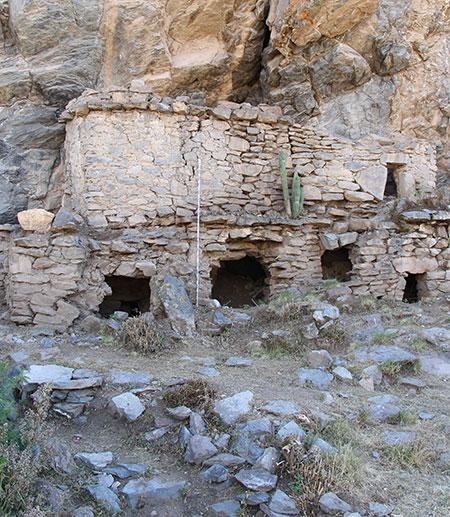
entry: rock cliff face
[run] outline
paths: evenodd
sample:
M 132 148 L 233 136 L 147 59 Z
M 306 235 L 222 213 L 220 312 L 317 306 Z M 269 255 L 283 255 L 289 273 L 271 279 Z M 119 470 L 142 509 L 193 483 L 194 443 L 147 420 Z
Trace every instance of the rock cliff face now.
M 58 204 L 60 147 L 64 137 L 64 127 L 57 123 L 57 114 L 67 103 L 88 88 L 130 86 L 134 89 L 148 88 L 160 95 L 198 94 L 199 98 L 211 102 L 221 99 L 279 104 L 287 114 L 298 120 L 325 126 L 334 133 L 356 139 L 367 134 L 397 131 L 437 143 L 445 142 L 449 85 L 448 70 L 449 40 L 446 31 L 446 0 L 290 0 L 78 0 L 0 0 L 0 223 L 14 221 L 17 211 L 27 207 L 55 208 Z

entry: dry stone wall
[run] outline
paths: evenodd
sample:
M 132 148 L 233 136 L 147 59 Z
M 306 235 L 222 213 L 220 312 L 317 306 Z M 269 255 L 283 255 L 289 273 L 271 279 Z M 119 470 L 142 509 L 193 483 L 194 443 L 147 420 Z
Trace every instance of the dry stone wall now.
M 112 293 L 105 277 L 116 276 L 148 279 L 150 289 L 161 273 L 168 272 L 182 279 L 193 298 L 195 287 L 197 186 L 199 170 L 201 175 L 201 298 L 209 298 L 212 286 L 211 273 L 221 262 L 251 256 L 258 258 L 267 274 L 267 288 L 271 294 L 293 286 L 306 290 L 322 281 L 322 253 L 346 247 L 353 266 L 346 284 L 356 294 L 402 299 L 407 274 L 424 274 L 423 283 L 428 295 L 444 295 L 450 292 L 448 236 L 449 213 L 443 210 L 411 211 L 393 220 L 397 199 L 383 199 L 388 165 L 394 167 L 399 197 L 418 205 L 435 192 L 435 151 L 425 141 L 370 139 L 356 143 L 289 122 L 277 107 L 242 105 L 224 102 L 212 108 L 191 104 L 187 98 L 166 99 L 125 91 L 89 93 L 70 103 L 62 118 L 66 122 L 64 208 L 54 218 L 50 232 L 0 232 L 0 245 L 8 248 L 6 266 L 0 265 L 0 281 L 5 280 L 12 321 L 62 329 L 98 309 L 104 297 Z M 305 209 L 299 219 L 288 219 L 284 213 L 278 163 L 280 149 L 286 151 L 288 175 L 298 170 L 305 190 Z

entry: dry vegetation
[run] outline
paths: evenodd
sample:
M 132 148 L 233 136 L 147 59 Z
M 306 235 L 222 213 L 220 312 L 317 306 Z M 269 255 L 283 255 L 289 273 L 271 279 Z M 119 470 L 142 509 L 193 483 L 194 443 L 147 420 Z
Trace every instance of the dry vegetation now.
M 169 347 L 169 339 L 161 333 L 156 326 L 155 322 L 149 322 L 145 316 L 137 316 L 126 320 L 122 325 L 119 334 L 119 342 L 126 348 L 144 355 L 156 353 Z

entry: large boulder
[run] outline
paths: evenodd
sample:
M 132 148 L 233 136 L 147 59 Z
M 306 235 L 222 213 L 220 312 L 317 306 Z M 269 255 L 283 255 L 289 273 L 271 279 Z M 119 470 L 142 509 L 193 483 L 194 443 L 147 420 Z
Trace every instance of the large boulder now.
M 152 278 L 151 286 L 152 300 L 152 305 L 156 311 L 160 310 L 170 321 L 173 330 L 182 335 L 191 333 L 195 328 L 195 315 L 193 306 L 186 291 L 183 281 L 171 275 L 167 274 L 160 278 Z

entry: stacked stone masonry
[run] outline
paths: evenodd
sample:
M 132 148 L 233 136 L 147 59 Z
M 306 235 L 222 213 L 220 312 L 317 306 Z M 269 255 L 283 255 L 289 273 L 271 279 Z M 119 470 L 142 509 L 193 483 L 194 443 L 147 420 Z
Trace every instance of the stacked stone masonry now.
M 66 123 L 64 208 L 76 216 L 76 225 L 54 224 L 48 233 L 25 232 L 16 228 L 0 230 L 0 281 L 5 283 L 12 321 L 63 328 L 97 309 L 109 290 L 104 277 L 117 275 L 150 279 L 166 270 L 182 278 L 193 296 L 195 281 L 197 198 L 199 175 L 201 179 L 201 296 L 207 299 L 211 293 L 211 269 L 224 260 L 235 260 L 251 254 L 259 259 L 267 272 L 268 289 L 272 293 L 294 286 L 304 289 L 322 282 L 321 256 L 325 251 L 347 246 L 353 266 L 347 285 L 357 294 L 402 299 L 406 274 L 424 274 L 427 293 L 440 296 L 450 293 L 448 233 L 449 214 L 446 210 L 410 211 L 393 218 L 399 199 L 383 199 L 389 169 L 394 171 L 399 198 L 420 207 L 424 199 L 434 196 L 436 168 L 434 149 L 427 143 L 399 138 L 390 140 L 373 137 L 357 143 L 329 135 L 325 132 L 291 123 L 278 108 L 223 102 L 212 108 L 190 104 L 187 98 L 163 99 L 139 92 L 117 91 L 100 93 L 90 92 L 69 104 L 61 119 Z M 281 149 L 286 153 L 288 176 L 298 170 L 305 192 L 305 208 L 298 220 L 285 217 L 278 162 Z

